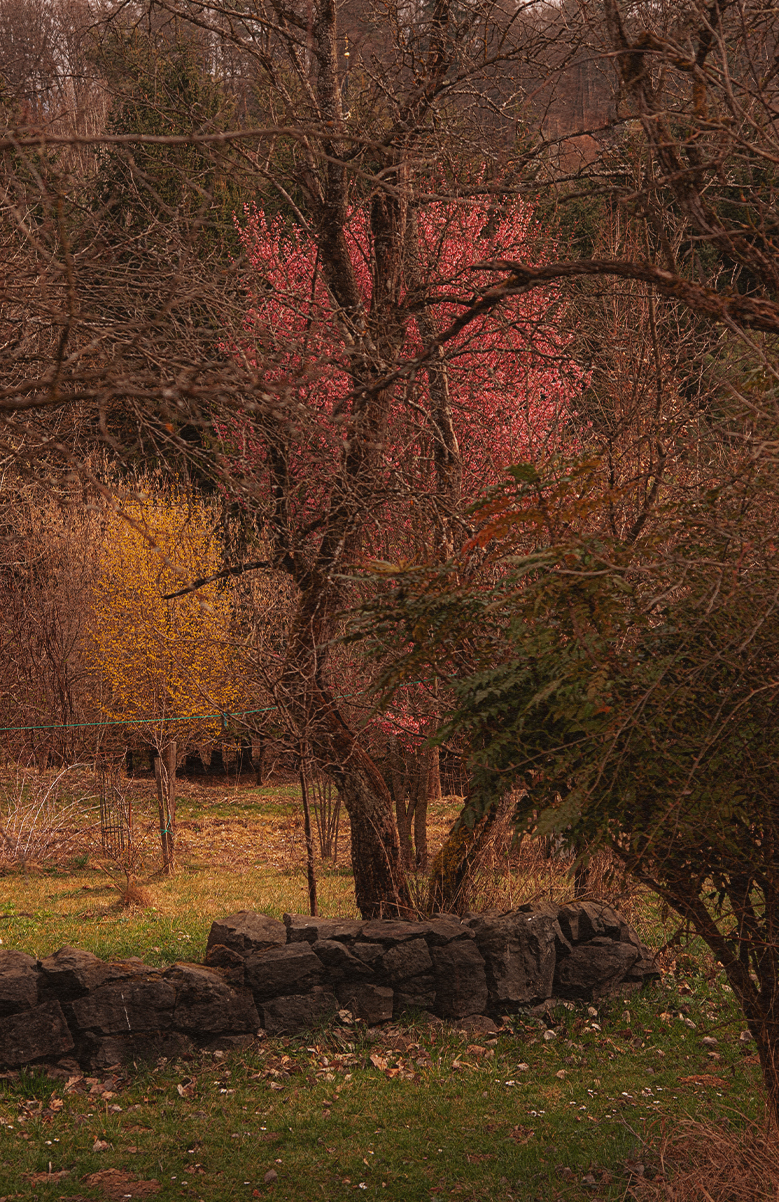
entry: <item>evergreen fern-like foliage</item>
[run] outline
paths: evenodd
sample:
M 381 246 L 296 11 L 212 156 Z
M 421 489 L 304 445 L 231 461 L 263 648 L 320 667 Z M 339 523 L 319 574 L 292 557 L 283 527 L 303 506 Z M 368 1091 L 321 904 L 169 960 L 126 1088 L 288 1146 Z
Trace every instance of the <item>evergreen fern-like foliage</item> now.
M 518 828 L 537 833 L 563 832 L 580 846 L 610 848 L 636 877 L 658 892 L 690 922 L 723 964 L 757 1041 L 773 1106 L 778 1099 L 776 1070 L 779 1054 L 779 556 L 770 519 L 775 482 L 746 468 L 714 487 L 671 499 L 657 519 L 632 540 L 607 536 L 604 514 L 612 500 L 592 464 L 542 477 L 534 468 L 515 470 L 513 484 L 495 492 L 480 508 L 481 527 L 460 561 L 441 569 L 397 573 L 394 590 L 371 607 L 373 642 L 386 657 L 394 635 L 395 651 L 384 679 L 389 691 L 412 672 L 437 675 L 451 690 L 452 703 L 437 739 L 466 747 L 472 786 L 460 821 L 472 826 L 514 788 Z

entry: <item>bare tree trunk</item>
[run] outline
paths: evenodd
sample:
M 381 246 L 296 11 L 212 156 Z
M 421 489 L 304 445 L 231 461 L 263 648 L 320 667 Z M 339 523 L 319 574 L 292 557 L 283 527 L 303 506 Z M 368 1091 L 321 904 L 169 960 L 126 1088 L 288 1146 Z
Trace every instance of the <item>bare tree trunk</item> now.
M 339 784 L 350 819 L 352 847 L 352 857 L 357 905 L 363 918 L 397 917 L 410 918 L 413 913 L 396 831 L 392 819 L 391 800 L 381 774 L 366 753 L 355 744 L 353 753 L 342 770 Z
M 387 743 L 389 766 L 388 775 L 391 782 L 391 790 L 395 800 L 405 797 L 406 789 L 407 771 L 400 752 L 399 742 L 396 736 L 388 736 Z
M 387 738 L 387 767 L 384 773 L 385 781 L 389 779 L 391 792 L 395 807 L 395 814 L 402 859 L 404 868 L 411 869 L 413 860 L 412 828 L 413 818 L 413 801 L 409 785 L 410 773 L 408 764 L 403 761 L 397 736 L 392 735 Z
M 428 902 L 431 912 L 458 913 L 466 909 L 468 879 L 474 864 L 491 833 L 493 825 L 498 813 L 498 807 L 494 806 L 472 829 L 463 824 L 452 829 L 443 846 L 433 861 L 429 884 Z
M 430 758 L 430 766 L 428 790 L 428 802 L 437 802 L 442 800 L 442 790 L 440 766 L 440 748 L 437 746 L 431 748 L 429 752 Z
M 768 1110 L 775 1130 L 779 1132 L 779 1021 L 775 1017 L 779 1010 L 779 996 L 774 996 L 767 1012 L 761 1015 L 759 1021 L 754 1023 L 748 1018 L 748 1024 L 756 1043 L 768 1099 Z
M 422 749 L 419 754 L 420 759 L 416 793 L 414 804 L 414 828 L 415 862 L 417 870 L 426 872 L 428 864 L 427 816 L 433 781 L 434 769 L 434 752 L 438 749 Z
M 257 786 L 263 786 L 265 783 L 266 751 L 265 739 L 258 737 L 252 738 L 252 765 L 255 769 Z
M 404 789 L 402 793 L 395 795 L 395 809 L 397 826 L 402 859 L 405 869 L 411 869 L 413 860 L 412 827 L 414 815 L 414 802 Z
M 154 769 L 157 791 L 160 834 L 163 863 L 163 872 L 167 875 L 173 875 L 175 871 L 175 789 L 176 767 L 176 741 L 170 741 L 154 758 Z

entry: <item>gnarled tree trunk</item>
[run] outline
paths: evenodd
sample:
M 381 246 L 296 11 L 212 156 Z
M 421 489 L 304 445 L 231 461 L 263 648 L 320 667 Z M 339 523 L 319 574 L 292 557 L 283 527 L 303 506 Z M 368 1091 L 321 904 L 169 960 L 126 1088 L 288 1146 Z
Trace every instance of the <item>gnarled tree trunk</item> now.
M 335 630 L 336 586 L 322 581 L 303 592 L 292 628 L 283 676 L 276 693 L 290 725 L 303 734 L 315 761 L 327 771 L 341 794 L 350 820 L 352 861 L 357 906 L 363 918 L 410 917 L 413 912 L 393 816 L 392 799 L 379 769 L 361 745 L 356 732 L 348 724 L 322 678 L 327 645 Z

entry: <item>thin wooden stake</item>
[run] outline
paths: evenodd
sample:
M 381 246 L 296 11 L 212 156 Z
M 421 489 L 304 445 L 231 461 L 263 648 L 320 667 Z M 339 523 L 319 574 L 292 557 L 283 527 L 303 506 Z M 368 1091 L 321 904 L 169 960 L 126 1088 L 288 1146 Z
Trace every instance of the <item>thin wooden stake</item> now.
M 317 889 L 315 871 L 314 848 L 312 833 L 308 793 L 306 779 L 305 762 L 301 761 L 299 775 L 303 803 L 305 839 L 306 843 L 308 887 L 310 910 L 311 916 L 318 916 Z

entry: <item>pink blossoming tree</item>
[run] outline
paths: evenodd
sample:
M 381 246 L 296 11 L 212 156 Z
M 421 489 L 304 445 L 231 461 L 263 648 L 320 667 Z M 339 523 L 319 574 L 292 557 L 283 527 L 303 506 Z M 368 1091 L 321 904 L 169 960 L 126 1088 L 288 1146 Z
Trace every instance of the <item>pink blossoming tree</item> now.
M 513 461 L 546 457 L 572 436 L 579 376 L 555 330 L 555 298 L 516 297 L 481 314 L 452 335 L 458 317 L 498 276 L 498 261 L 523 258 L 540 237 L 529 209 L 517 202 L 493 212 L 486 199 L 469 203 L 392 201 L 382 195 L 344 212 L 335 247 L 328 246 L 327 230 L 290 225 L 255 208 L 246 211 L 240 234 L 250 269 L 246 285 L 250 301 L 242 343 L 229 349 L 262 376 L 268 400 L 249 421 L 244 417 L 222 431 L 237 493 L 251 494 L 265 520 L 274 567 L 289 572 L 297 584 L 297 607 L 274 693 L 291 727 L 304 734 L 316 757 L 335 777 L 349 811 L 358 906 L 363 913 L 406 912 L 408 901 L 387 786 L 335 694 L 358 691 L 365 678 L 353 667 L 352 688 L 331 687 L 328 659 L 345 597 L 343 577 L 360 563 L 446 557 L 469 533 L 468 507 Z M 423 733 L 427 718 L 413 704 L 391 721 Z

